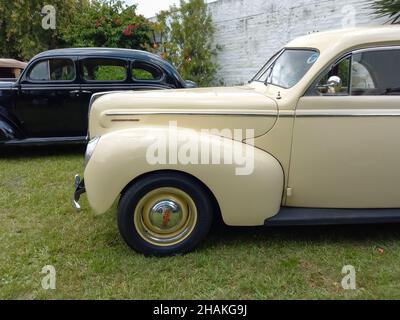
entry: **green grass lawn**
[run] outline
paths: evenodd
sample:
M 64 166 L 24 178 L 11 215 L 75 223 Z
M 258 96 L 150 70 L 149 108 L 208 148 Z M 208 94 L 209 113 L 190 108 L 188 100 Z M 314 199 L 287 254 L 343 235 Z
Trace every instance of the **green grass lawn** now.
M 238 228 L 218 227 L 197 251 L 188 255 L 161 259 L 144 257 L 130 250 L 121 239 L 117 230 L 115 207 L 105 215 L 95 216 L 90 210 L 84 197 L 82 213 L 76 214 L 72 209 L 69 202 L 74 174 L 83 170 L 83 147 L 1 149 L 0 163 L 0 299 L 217 299 L 361 299 L 400 298 L 400 225 L 291 228 L 266 229 L 262 228 Z M 344 291 L 341 286 L 343 265 L 353 265 L 357 271 L 357 291 Z M 54 265 L 57 272 L 57 290 L 45 290 L 41 288 L 42 267 L 46 265 Z

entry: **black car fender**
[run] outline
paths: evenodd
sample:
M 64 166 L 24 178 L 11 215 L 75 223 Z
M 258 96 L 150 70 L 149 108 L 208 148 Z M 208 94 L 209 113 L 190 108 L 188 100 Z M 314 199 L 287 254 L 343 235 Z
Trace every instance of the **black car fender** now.
M 0 142 L 4 142 L 9 140 L 22 139 L 23 135 L 22 131 L 19 127 L 14 118 L 5 108 L 0 106 Z

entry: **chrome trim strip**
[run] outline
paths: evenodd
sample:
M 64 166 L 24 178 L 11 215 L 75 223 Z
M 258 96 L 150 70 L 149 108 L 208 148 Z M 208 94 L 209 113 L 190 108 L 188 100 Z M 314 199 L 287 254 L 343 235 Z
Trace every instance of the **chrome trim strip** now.
M 128 118 L 130 119 L 112 119 L 111 122 L 140 122 L 140 119 L 132 119 Z
M 382 45 L 382 46 L 371 47 L 360 49 L 354 50 L 353 53 L 354 54 L 366 52 L 382 51 L 399 50 L 400 50 L 400 46 L 386 46 Z
M 356 109 L 340 110 L 334 110 L 331 109 L 327 110 L 296 110 L 296 117 L 400 117 L 400 110 L 394 109 L 383 109 L 379 110 L 375 109 L 364 109 L 360 110 Z
M 131 112 L 123 111 L 118 111 L 106 112 L 105 115 L 109 117 L 116 116 L 129 116 L 152 115 L 201 115 L 212 116 L 216 115 L 219 116 L 264 116 L 262 117 L 274 116 L 274 117 L 278 116 L 278 111 L 273 111 L 255 110 L 243 112 L 235 112 L 230 110 L 224 111 L 220 111 L 192 110 L 186 111 L 176 110 L 170 109 L 172 110 L 160 111 L 156 110 L 152 111 L 150 110 L 136 110 Z
M 153 115 L 186 115 L 227 116 L 259 116 L 266 117 L 279 115 L 279 117 L 358 117 L 400 117 L 400 109 L 350 109 L 346 110 L 324 109 L 316 109 L 312 110 L 299 110 L 295 111 L 291 110 L 282 110 L 278 113 L 274 111 L 262 111 L 256 110 L 244 112 L 220 111 L 201 111 L 197 110 L 185 111 L 176 110 L 160 111 L 139 110 L 132 112 L 117 112 L 119 111 L 106 112 L 105 115 L 109 117 L 118 116 L 130 116 Z

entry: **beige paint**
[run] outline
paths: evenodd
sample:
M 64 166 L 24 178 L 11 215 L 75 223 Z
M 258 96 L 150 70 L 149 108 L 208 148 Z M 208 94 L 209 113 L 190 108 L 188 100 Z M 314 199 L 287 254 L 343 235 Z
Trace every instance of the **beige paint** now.
M 397 25 L 373 28 L 362 28 L 315 34 L 300 38 L 288 44 L 286 48 L 311 48 L 319 50 L 321 56 L 300 82 L 290 89 L 254 82 L 242 87 L 115 93 L 104 95 L 94 101 L 90 115 L 90 137 L 101 136 L 100 141 L 84 172 L 89 202 L 99 214 L 109 209 L 125 186 L 140 175 L 154 171 L 167 169 L 183 171 L 196 177 L 209 187 L 220 205 L 225 222 L 230 225 L 262 225 L 265 220 L 277 214 L 281 205 L 312 207 L 365 208 L 400 207 L 400 196 L 396 184 L 400 177 L 400 172 L 397 168 L 400 158 L 400 145 L 397 141 L 400 133 L 400 97 L 304 97 L 304 93 L 324 69 L 328 67 L 344 54 L 360 48 L 400 45 L 400 29 Z M 168 121 L 176 121 L 180 131 L 207 129 L 254 129 L 255 173 L 249 176 L 236 176 L 232 165 L 209 166 L 205 165 L 164 165 L 150 166 L 144 157 L 152 134 L 160 133 L 168 135 Z M 229 140 L 222 134 L 213 137 L 215 143 L 224 148 L 240 148 L 243 142 Z M 290 186 L 292 193 L 286 196 L 285 191 Z
M 278 111 L 276 102 L 260 93 L 255 88 L 248 86 L 243 87 L 178 90 L 172 90 L 117 93 L 105 95 L 95 101 L 92 107 L 91 118 L 96 120 L 89 121 L 89 132 L 92 137 L 97 136 L 120 129 L 126 128 L 168 125 L 169 121 L 176 121 L 179 127 L 198 130 L 207 128 L 212 129 L 254 129 L 256 136 L 260 136 L 269 131 L 276 122 Z
M 288 198 L 287 205 L 306 207 L 363 208 L 391 208 L 400 207 L 400 190 L 397 185 L 400 180 L 400 97 L 392 96 L 366 97 L 358 96 L 344 97 L 304 97 L 300 99 L 297 109 L 297 116 L 295 124 L 289 184 L 293 191 L 292 197 Z M 315 116 L 319 114 L 324 116 Z
M 277 160 L 263 151 L 255 148 L 255 166 L 253 175 L 243 176 L 235 175 L 236 165 L 162 165 L 152 166 L 146 159 L 147 147 L 153 143 L 155 138 L 169 135 L 167 127 L 148 127 L 144 128 L 119 130 L 103 135 L 94 153 L 85 170 L 85 180 L 89 203 L 96 212 L 102 213 L 109 209 L 123 189 L 134 179 L 145 173 L 160 170 L 176 170 L 185 172 L 202 181 L 212 191 L 218 202 L 225 222 L 229 225 L 242 225 L 255 226 L 263 224 L 266 217 L 273 217 L 280 209 L 283 186 L 283 172 Z M 241 148 L 241 143 L 220 137 L 212 137 L 212 144 L 221 146 L 221 150 L 236 148 Z M 188 130 L 180 129 L 193 142 L 199 143 L 199 136 Z

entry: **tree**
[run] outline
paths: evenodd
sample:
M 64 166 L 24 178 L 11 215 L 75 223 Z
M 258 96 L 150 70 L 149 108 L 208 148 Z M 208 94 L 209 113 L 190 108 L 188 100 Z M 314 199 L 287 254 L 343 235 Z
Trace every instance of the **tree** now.
M 146 19 L 141 15 L 136 15 L 136 5 L 125 6 L 122 1 L 104 0 L 94 0 L 85 3 L 81 11 L 77 12 L 73 17 L 70 23 L 66 24 L 62 27 L 62 38 L 68 46 L 79 47 L 113 47 L 137 49 L 142 49 L 150 43 L 149 32 L 150 34 L 150 25 Z
M 125 6 L 121 1 L 109 0 L 50 0 L 51 5 L 55 7 L 56 19 L 56 28 L 45 30 L 42 26 L 42 8 L 49 2 L 45 0 L 20 0 L 16 1 L 0 0 L 0 56 L 14 58 L 22 60 L 28 60 L 36 54 L 42 51 L 63 47 L 81 47 L 85 46 L 134 48 L 139 49 L 144 48 L 149 42 L 150 25 L 144 17 L 136 14 L 136 6 Z
M 68 22 L 76 11 L 80 10 L 79 6 L 85 1 L 70 0 L 52 0 L 51 3 L 56 9 L 56 16 L 57 22 L 56 29 L 51 29 L 45 30 L 42 26 L 42 9 L 48 2 L 44 0 L 20 0 L 16 1 L 0 0 L 0 56 L 5 57 L 15 58 L 23 60 L 28 60 L 34 55 L 44 50 L 58 46 L 62 41 L 60 37 L 60 29 L 57 27 Z
M 374 14 L 381 18 L 385 17 L 389 19 L 388 22 L 394 24 L 399 24 L 400 22 L 400 0 L 377 0 L 372 2 L 371 8 L 374 10 Z
M 181 0 L 180 8 L 175 7 L 171 7 L 169 11 L 165 11 L 160 13 L 157 18 L 159 25 L 155 27 L 156 31 L 165 33 L 166 39 L 159 48 L 155 45 L 157 51 L 166 59 L 176 66 L 183 78 L 192 80 L 201 86 L 207 86 L 211 84 L 217 70 L 217 66 L 214 59 L 220 49 L 218 46 L 213 44 L 213 38 L 215 31 L 211 15 L 204 0 L 189 0 L 188 2 Z

